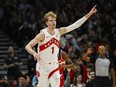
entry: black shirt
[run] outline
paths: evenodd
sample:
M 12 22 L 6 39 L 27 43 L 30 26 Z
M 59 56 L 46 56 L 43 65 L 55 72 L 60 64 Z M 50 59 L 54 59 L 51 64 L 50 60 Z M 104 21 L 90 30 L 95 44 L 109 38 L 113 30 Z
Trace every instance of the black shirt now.
M 14 56 L 12 56 L 8 55 L 5 59 L 4 63 L 7 65 L 14 64 L 13 66 L 8 68 L 7 74 L 8 78 L 10 76 L 11 78 L 11 76 L 15 78 L 17 78 L 20 73 L 21 73 L 18 65 L 16 64 L 21 62 L 21 60 L 18 55 L 14 54 Z

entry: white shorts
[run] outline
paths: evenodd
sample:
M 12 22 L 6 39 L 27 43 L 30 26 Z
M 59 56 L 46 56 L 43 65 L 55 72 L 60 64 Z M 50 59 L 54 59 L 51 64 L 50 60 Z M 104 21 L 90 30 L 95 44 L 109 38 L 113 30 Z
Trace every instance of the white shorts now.
M 37 62 L 36 67 L 36 74 L 39 82 L 38 83 L 39 86 L 37 87 L 49 87 L 49 84 L 51 84 L 51 87 L 59 87 L 60 85 L 60 77 L 59 68 L 59 64 L 57 63 L 50 63 L 42 65 L 41 66 L 39 62 Z

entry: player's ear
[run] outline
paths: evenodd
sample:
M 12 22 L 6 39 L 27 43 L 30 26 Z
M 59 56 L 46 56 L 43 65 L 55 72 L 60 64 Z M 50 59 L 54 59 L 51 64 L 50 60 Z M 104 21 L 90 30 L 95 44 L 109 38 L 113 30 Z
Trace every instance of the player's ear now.
M 45 23 L 48 27 L 48 21 L 47 21 Z

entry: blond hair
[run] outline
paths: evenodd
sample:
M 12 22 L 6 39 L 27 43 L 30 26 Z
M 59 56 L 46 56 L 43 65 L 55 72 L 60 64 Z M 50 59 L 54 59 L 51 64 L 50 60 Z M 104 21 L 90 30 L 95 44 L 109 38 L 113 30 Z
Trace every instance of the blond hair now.
M 57 15 L 51 11 L 49 11 L 49 12 L 45 14 L 44 19 L 45 23 L 46 22 L 48 21 L 48 17 L 51 17 L 56 19 L 57 17 Z

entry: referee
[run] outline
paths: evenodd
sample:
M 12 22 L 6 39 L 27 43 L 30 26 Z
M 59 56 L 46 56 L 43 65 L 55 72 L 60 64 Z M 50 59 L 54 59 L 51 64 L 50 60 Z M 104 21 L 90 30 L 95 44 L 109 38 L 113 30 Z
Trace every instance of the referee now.
M 95 68 L 95 87 L 116 87 L 115 84 L 115 74 L 113 66 L 113 62 L 110 60 L 111 58 L 110 59 L 106 57 L 106 50 L 105 46 L 102 45 L 98 47 L 98 55 L 93 55 L 92 57 L 92 53 L 91 55 L 92 51 L 91 48 L 88 48 L 87 52 L 84 54 L 83 59 L 84 61 L 93 63 Z

